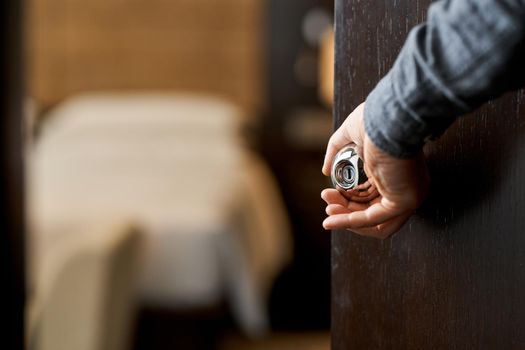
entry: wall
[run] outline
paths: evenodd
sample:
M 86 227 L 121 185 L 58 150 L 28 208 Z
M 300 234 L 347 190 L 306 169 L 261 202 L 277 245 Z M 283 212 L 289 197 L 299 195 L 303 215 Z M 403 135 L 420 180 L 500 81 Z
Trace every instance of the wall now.
M 27 0 L 29 4 L 27 25 L 28 45 L 29 91 L 41 106 L 48 107 L 74 93 L 92 90 L 123 89 L 187 89 L 217 93 L 234 100 L 252 113 L 264 104 L 262 71 L 264 10 L 262 0 L 41 0 Z

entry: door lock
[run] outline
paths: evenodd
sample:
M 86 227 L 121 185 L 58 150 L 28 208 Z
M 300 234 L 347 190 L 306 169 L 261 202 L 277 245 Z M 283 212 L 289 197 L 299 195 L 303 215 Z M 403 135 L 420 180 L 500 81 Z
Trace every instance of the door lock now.
M 333 162 L 331 172 L 331 179 L 334 187 L 345 194 L 347 192 L 356 189 L 356 187 L 366 182 L 368 178 L 364 170 L 363 162 L 353 145 L 347 145 L 338 152 Z

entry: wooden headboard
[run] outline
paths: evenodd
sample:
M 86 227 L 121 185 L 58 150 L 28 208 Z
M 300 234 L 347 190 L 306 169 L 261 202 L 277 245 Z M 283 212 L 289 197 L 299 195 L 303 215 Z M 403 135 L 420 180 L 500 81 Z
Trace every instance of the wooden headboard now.
M 28 0 L 27 42 L 28 86 L 29 92 L 42 107 L 48 107 L 77 92 L 108 90 L 184 90 L 209 92 L 222 95 L 238 103 L 250 113 L 254 112 L 264 104 L 263 67 L 264 0 Z

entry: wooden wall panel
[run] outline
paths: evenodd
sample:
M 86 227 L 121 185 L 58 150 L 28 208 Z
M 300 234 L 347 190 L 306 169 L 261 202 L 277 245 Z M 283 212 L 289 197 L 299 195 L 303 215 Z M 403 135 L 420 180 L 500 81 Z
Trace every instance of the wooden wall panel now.
M 263 44 L 264 14 L 263 0 L 89 0 L 29 0 L 28 40 L 29 86 L 31 94 L 44 106 L 49 106 L 73 93 L 92 90 L 117 89 L 186 89 L 216 93 L 223 95 L 239 103 L 250 111 L 255 111 L 264 104 Z

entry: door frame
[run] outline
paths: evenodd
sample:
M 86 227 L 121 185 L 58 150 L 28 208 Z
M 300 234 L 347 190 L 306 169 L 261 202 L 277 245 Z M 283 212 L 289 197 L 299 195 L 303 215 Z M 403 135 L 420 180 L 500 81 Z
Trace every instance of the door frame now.
M 23 38 L 22 15 L 23 1 L 11 0 L 3 0 L 1 4 L 0 16 L 1 36 L 1 73 L 2 95 L 0 99 L 0 170 L 0 223 L 0 279 L 2 283 L 0 290 L 0 301 L 2 332 L 1 348 L 18 350 L 24 348 L 25 279 L 25 265 L 24 252 L 25 248 L 24 189 L 24 138 L 22 102 L 23 98 L 23 67 L 22 58 Z

